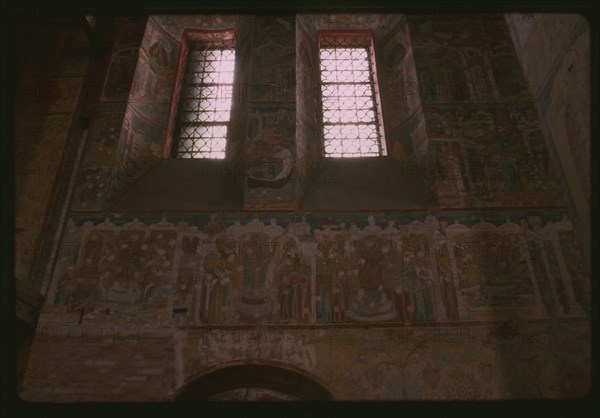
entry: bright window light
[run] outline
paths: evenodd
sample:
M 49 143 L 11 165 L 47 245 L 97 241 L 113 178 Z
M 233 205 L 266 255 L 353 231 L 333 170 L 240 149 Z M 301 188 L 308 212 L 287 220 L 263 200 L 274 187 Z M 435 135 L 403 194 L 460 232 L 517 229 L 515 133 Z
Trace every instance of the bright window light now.
M 355 47 L 351 45 L 337 46 L 329 45 L 320 47 L 321 91 L 323 118 L 323 128 L 324 152 L 326 157 L 366 157 L 383 155 L 380 131 L 377 115 L 377 106 L 374 89 L 374 80 L 369 47 Z
M 224 159 L 225 155 L 233 92 L 235 57 L 235 48 L 210 48 L 200 45 L 192 45 L 189 52 L 182 88 L 178 117 L 179 121 L 178 128 L 175 133 L 177 146 L 173 155 L 177 158 L 201 158 Z

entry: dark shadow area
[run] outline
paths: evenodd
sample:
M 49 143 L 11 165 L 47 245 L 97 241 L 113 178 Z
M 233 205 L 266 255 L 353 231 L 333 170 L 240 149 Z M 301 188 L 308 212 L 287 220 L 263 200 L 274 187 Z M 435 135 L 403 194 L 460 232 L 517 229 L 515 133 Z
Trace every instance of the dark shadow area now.
M 376 157 L 374 158 L 332 159 L 323 159 L 306 180 L 307 186 L 300 208 L 308 210 L 328 210 L 332 209 L 357 210 L 383 210 L 392 209 L 396 210 L 437 207 L 437 199 L 428 182 L 421 164 L 395 161 L 387 157 Z
M 202 160 L 168 159 L 162 161 L 135 183 L 129 186 L 109 210 L 113 212 L 146 211 L 197 211 L 213 209 L 241 209 L 242 195 L 241 188 L 236 181 L 236 173 L 222 161 L 216 160 Z
M 267 389 L 275 391 L 303 400 L 333 400 L 332 394 L 318 383 L 296 372 L 273 366 L 263 365 L 241 365 L 223 368 L 210 373 L 188 384 L 181 388 L 175 398 L 176 401 L 193 401 L 208 400 L 220 394 L 234 389 L 250 387 Z

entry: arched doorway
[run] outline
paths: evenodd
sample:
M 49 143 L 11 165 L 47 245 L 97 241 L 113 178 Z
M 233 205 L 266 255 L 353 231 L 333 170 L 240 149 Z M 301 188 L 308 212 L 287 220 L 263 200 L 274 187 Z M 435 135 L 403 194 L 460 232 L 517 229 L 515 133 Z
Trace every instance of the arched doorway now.
M 268 401 L 321 400 L 333 400 L 332 394 L 320 384 L 303 373 L 291 369 L 272 365 L 258 364 L 240 364 L 223 367 L 206 373 L 182 387 L 175 396 L 176 401 L 220 400 L 225 401 Z

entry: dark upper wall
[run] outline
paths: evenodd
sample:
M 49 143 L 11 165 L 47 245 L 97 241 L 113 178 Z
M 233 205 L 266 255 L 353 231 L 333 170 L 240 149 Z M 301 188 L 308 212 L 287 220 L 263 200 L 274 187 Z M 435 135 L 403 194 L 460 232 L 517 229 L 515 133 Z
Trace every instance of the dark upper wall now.
M 53 237 L 46 237 L 43 233 L 48 227 L 46 213 L 52 210 L 55 198 L 53 190 L 55 182 L 59 179 L 64 149 L 69 141 L 79 98 L 90 59 L 90 48 L 81 25 L 70 22 L 66 25 L 50 24 L 23 27 L 15 38 L 18 46 L 16 99 L 15 142 L 15 231 L 15 274 L 17 279 L 36 288 L 41 284 L 30 276 L 41 251 L 49 252 Z

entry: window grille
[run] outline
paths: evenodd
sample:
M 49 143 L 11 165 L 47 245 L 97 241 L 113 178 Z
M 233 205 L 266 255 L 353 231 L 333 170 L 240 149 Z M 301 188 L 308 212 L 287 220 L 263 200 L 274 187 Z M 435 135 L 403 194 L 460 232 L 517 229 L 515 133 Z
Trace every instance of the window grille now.
M 180 100 L 178 114 L 178 123 L 174 134 L 176 141 L 173 156 L 177 158 L 208 158 L 221 159 L 225 158 L 228 131 L 233 93 L 235 57 L 235 49 L 227 47 L 210 47 L 200 44 L 193 44 L 189 47 Z
M 328 157 L 359 157 L 380 156 L 386 154 L 383 145 L 375 86 L 374 61 L 370 35 L 354 36 L 339 36 L 321 37 L 320 45 L 321 95 L 324 155 Z

